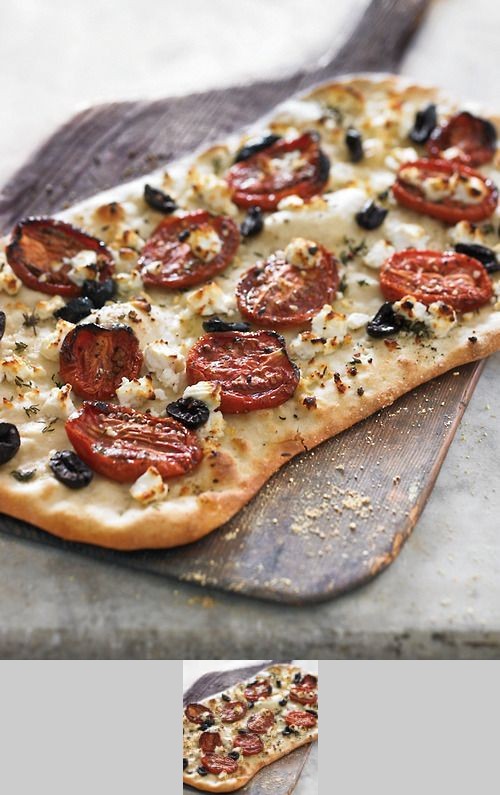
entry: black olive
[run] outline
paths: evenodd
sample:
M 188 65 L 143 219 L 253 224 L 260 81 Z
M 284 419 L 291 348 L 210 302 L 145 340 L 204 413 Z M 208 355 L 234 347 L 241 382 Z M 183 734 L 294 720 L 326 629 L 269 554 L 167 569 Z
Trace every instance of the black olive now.
M 203 327 L 206 332 L 224 332 L 228 331 L 239 332 L 248 332 L 250 328 L 249 324 L 244 322 L 227 322 L 222 320 L 217 316 L 215 316 L 203 322 Z
M 91 300 L 87 297 L 78 297 L 69 300 L 65 306 L 57 310 L 53 313 L 56 318 L 60 318 L 73 323 L 77 323 L 81 320 L 89 315 L 93 310 L 94 306 Z
M 281 688 L 282 687 L 282 683 L 281 680 L 277 679 L 276 682 L 276 684 L 277 688 Z
M 201 766 L 200 765 L 197 769 L 198 774 L 202 776 L 206 776 L 208 773 L 207 769 L 205 767 Z
M 298 683 L 297 684 L 301 682 L 301 675 L 298 671 L 294 676 L 294 683 Z
M 256 702 L 250 701 L 247 702 L 248 709 L 252 709 L 254 707 L 255 703 Z
M 238 760 L 240 755 L 239 756 L 239 752 L 235 751 L 232 751 L 228 753 L 228 757 L 234 760 Z
M 181 231 L 178 236 L 178 241 L 182 242 L 186 241 L 189 237 L 192 231 L 188 228 Z
M 388 210 L 377 205 L 373 201 L 369 201 L 364 206 L 362 210 L 355 215 L 355 219 L 358 225 L 364 229 L 371 231 L 379 227 L 383 222 L 388 214 Z
M 258 234 L 263 230 L 264 222 L 262 211 L 259 206 L 249 208 L 245 217 L 240 226 L 241 235 L 246 238 L 254 236 Z
M 200 729 L 201 731 L 205 731 L 214 725 L 214 721 L 212 718 L 208 718 L 203 722 L 205 723 L 201 724 Z
M 455 250 L 459 253 L 475 258 L 483 264 L 488 273 L 493 273 L 500 270 L 500 264 L 494 251 L 488 247 L 477 244 L 467 244 L 459 243 L 454 246 Z
M 255 139 L 250 141 L 237 152 L 234 162 L 237 163 L 246 160 L 255 154 L 269 147 L 278 141 L 282 137 L 274 134 L 269 134 L 260 139 Z
M 188 760 L 187 758 L 183 758 L 183 770 L 185 770 L 187 768 L 188 764 Z
M 86 280 L 83 282 L 81 295 L 91 300 L 95 308 L 102 308 L 107 301 L 112 300 L 116 292 L 116 284 L 114 280 L 110 278 L 103 281 L 93 280 Z
M 330 161 L 327 155 L 320 149 L 319 155 L 318 170 L 318 181 L 323 182 L 327 182 L 330 172 Z
M 384 302 L 374 317 L 367 323 L 367 331 L 370 336 L 375 337 L 380 337 L 396 333 L 402 329 L 404 325 L 404 318 L 394 312 L 393 305 L 389 302 Z
M 240 728 L 239 730 L 238 728 L 238 733 L 244 735 L 248 734 L 248 731 L 249 730 Z
M 20 445 L 20 437 L 17 428 L 14 424 L 6 422 L 0 422 L 0 464 L 3 464 L 11 460 L 15 455 L 19 449 Z
M 437 123 L 436 104 L 430 104 L 422 110 L 417 111 L 415 118 L 414 126 L 409 133 L 409 137 L 415 144 L 423 144 L 428 140 Z
M 68 487 L 74 489 L 82 488 L 88 485 L 91 481 L 93 477 L 93 472 L 72 450 L 63 450 L 53 454 L 49 462 L 50 467 L 56 479 Z
M 287 726 L 283 729 L 282 734 L 286 736 L 286 735 L 290 735 L 292 732 L 292 731 L 291 727 Z
M 221 697 L 225 702 L 230 702 L 231 698 L 227 694 L 223 693 Z
M 146 202 L 151 208 L 156 210 L 165 214 L 169 214 L 173 212 L 177 209 L 177 204 L 173 198 L 159 189 L 153 187 L 148 184 L 146 184 L 144 188 L 144 198 Z
M 351 161 L 355 163 L 363 159 L 364 155 L 362 137 L 358 130 L 352 127 L 347 129 L 345 136 L 345 143 L 349 151 Z
M 280 706 L 286 706 L 287 702 L 288 704 L 288 699 L 284 698 L 280 700 L 279 703 Z
M 318 715 L 317 711 L 312 709 L 306 709 L 305 711 L 317 717 Z
M 200 427 L 208 421 L 210 412 L 208 406 L 202 401 L 198 399 L 190 397 L 186 397 L 170 403 L 166 406 L 166 411 L 168 415 L 179 421 L 187 427 L 193 429 Z
M 6 316 L 4 312 L 0 310 L 0 341 L 3 337 L 5 332 L 6 322 Z

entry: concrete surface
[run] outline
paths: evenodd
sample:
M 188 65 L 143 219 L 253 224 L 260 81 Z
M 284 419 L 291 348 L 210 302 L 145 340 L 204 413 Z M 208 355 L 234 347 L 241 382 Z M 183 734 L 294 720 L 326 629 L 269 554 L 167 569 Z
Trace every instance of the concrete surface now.
M 0 653 L 1 657 L 168 658 L 226 658 L 232 656 L 301 656 L 305 658 L 380 657 L 499 657 L 500 647 L 500 497 L 497 486 L 500 467 L 500 434 L 497 410 L 500 354 L 489 361 L 421 519 L 398 560 L 373 583 L 334 602 L 307 608 L 277 607 L 132 572 L 0 535 Z M 347 21 L 348 2 L 337 3 L 334 11 L 320 0 L 302 0 L 231 4 L 228 0 L 208 5 L 190 0 L 177 7 L 169 19 L 165 9 L 143 18 L 136 0 L 103 5 L 94 0 L 68 7 L 59 0 L 40 6 L 33 0 L 3 3 L 0 15 L 0 68 L 4 76 L 2 101 L 10 119 L 0 130 L 1 174 L 5 178 L 43 135 L 72 112 L 78 103 L 115 97 L 161 94 L 266 74 L 318 52 L 331 42 L 329 14 L 335 14 L 337 29 Z M 456 94 L 492 101 L 496 92 L 494 36 L 500 22 L 500 6 L 486 0 L 442 0 L 434 4 L 402 71 L 427 82 L 438 82 Z M 235 30 L 245 27 L 245 47 L 239 47 Z M 211 37 L 205 35 L 204 19 L 210 15 Z M 262 37 L 262 30 L 278 31 Z M 169 45 L 165 49 L 159 29 Z M 70 40 L 73 29 L 81 34 Z

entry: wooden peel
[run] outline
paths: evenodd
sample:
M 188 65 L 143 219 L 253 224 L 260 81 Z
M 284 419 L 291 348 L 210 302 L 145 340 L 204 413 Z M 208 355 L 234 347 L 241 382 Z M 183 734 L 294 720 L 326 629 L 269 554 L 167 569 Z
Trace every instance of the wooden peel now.
M 238 792 L 251 795 L 289 795 L 296 786 L 302 770 L 311 750 L 311 744 L 300 747 L 271 765 L 260 770 L 249 783 Z M 183 699 L 184 707 L 187 703 L 200 701 L 210 696 L 253 676 L 261 670 L 269 665 L 280 663 L 290 663 L 292 660 L 273 660 L 253 666 L 226 671 L 208 673 L 199 678 L 184 694 Z M 184 793 L 193 794 L 200 791 L 184 784 Z
M 25 523 L 3 516 L 0 525 L 5 532 L 60 547 L 84 552 L 97 558 L 143 570 L 277 601 L 301 604 L 329 598 L 370 579 L 395 559 L 423 508 L 483 365 L 470 364 L 418 388 L 388 408 L 285 466 L 232 521 L 194 545 L 167 551 L 120 553 L 64 542 Z M 72 202 L 144 172 L 256 119 L 293 92 L 345 71 L 395 70 L 426 5 L 423 1 L 376 0 L 372 2 L 353 32 L 327 64 L 285 78 L 153 102 L 114 103 L 85 110 L 56 132 L 7 184 L 0 202 L 0 223 L 6 232 L 18 218 L 31 213 L 50 213 Z

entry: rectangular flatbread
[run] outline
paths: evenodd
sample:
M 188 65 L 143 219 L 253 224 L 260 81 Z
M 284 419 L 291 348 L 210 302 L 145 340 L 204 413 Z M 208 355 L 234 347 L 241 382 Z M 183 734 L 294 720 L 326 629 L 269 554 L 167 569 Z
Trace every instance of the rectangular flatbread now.
M 242 788 L 263 767 L 272 763 L 301 746 L 316 740 L 318 735 L 318 678 L 292 665 L 278 664 L 264 669 L 252 678 L 200 702 L 186 705 L 183 718 L 183 782 L 198 789 L 211 792 L 229 792 Z
M 500 287 L 498 253 L 496 118 L 479 116 L 477 108 L 452 101 L 435 88 L 421 87 L 395 76 L 344 78 L 287 101 L 248 130 L 144 177 L 94 196 L 48 220 L 25 220 L 0 245 L 0 510 L 67 539 L 119 549 L 162 548 L 193 542 L 226 522 L 292 457 L 355 424 L 423 382 L 500 348 Z

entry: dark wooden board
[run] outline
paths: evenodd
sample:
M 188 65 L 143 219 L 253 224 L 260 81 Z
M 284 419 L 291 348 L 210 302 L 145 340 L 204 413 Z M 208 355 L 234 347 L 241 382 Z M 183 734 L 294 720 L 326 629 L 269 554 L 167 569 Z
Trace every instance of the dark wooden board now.
M 310 744 L 299 748 L 267 767 L 258 772 L 252 780 L 237 792 L 249 795 L 290 795 L 297 783 L 311 749 Z M 258 665 L 225 671 L 209 673 L 202 676 L 184 693 L 183 704 L 201 700 L 232 686 L 243 680 L 251 677 L 268 665 L 278 663 L 287 663 L 291 660 L 272 660 Z M 183 790 L 186 795 L 194 795 L 200 791 L 184 784 Z
M 273 600 L 292 603 L 311 602 L 329 598 L 370 579 L 395 558 L 421 512 L 482 367 L 474 363 L 424 385 L 392 406 L 286 465 L 234 519 L 198 543 L 174 550 L 118 553 L 89 546 L 65 543 L 23 522 L 2 516 L 0 528 L 8 533 L 143 570 Z M 372 69 L 394 70 L 426 4 L 425 0 L 374 2 L 347 41 L 326 66 L 283 79 L 154 102 L 129 102 L 99 106 L 82 112 L 54 134 L 6 186 L 0 200 L 0 229 L 7 231 L 17 219 L 29 213 L 52 212 L 73 201 L 147 171 L 168 160 L 254 120 L 288 94 L 341 72 Z

